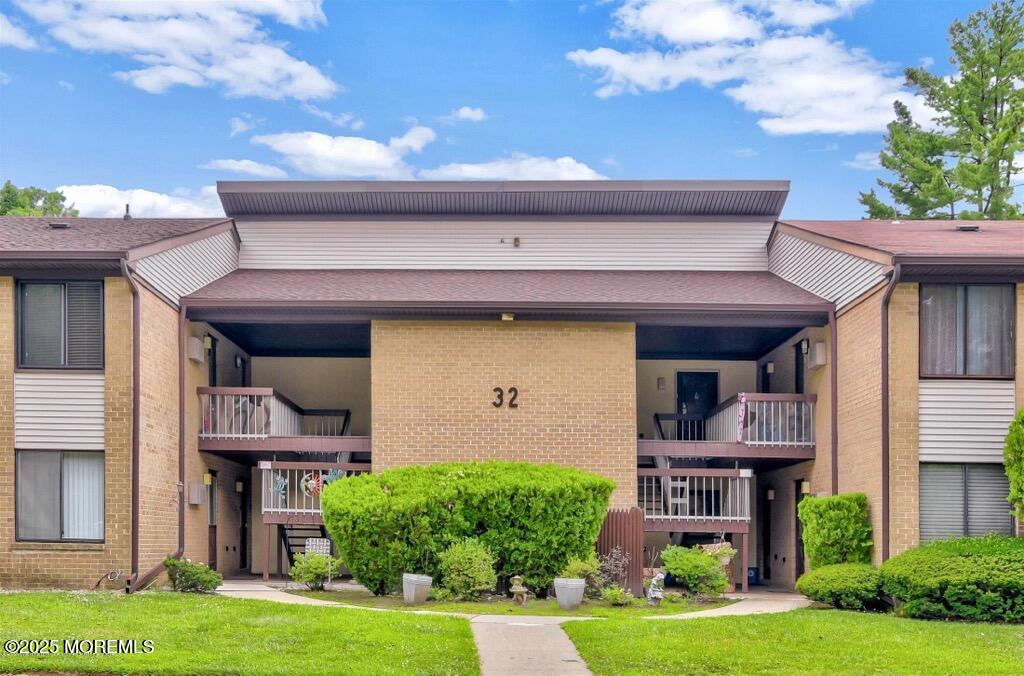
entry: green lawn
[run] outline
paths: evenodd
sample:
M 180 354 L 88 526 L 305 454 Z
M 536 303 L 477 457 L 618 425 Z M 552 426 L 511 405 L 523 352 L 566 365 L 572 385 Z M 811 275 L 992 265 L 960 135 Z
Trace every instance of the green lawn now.
M 314 606 L 296 606 L 212 596 L 151 592 L 128 596 L 100 592 L 82 593 L 0 593 L 0 639 L 151 639 L 155 650 L 149 655 L 67 655 L 35 656 L 0 653 L 0 673 L 25 671 L 203 673 L 368 673 L 479 674 L 478 661 L 468 622 L 459 619 Z
M 588 600 L 579 608 L 573 611 L 559 610 L 555 598 L 541 599 L 531 599 L 523 609 L 508 599 L 475 602 L 431 601 L 417 606 L 406 606 L 399 595 L 379 597 L 365 591 L 344 590 L 313 592 L 298 589 L 289 591 L 298 595 L 356 605 L 399 610 L 424 610 L 470 614 L 503 615 L 554 615 L 591 616 L 613 618 L 634 617 L 683 613 L 712 608 L 731 603 L 727 600 L 717 600 L 705 603 L 698 603 L 687 599 L 674 603 L 663 602 L 659 607 L 649 607 L 643 600 L 629 607 L 614 607 L 601 600 Z
M 930 622 L 901 619 L 893 616 L 829 610 L 802 610 L 781 614 L 670 621 L 652 620 L 613 620 L 601 622 L 572 622 L 563 626 L 594 674 L 747 673 L 857 673 L 878 672 L 908 674 L 1018 674 L 1024 672 L 1024 626 Z

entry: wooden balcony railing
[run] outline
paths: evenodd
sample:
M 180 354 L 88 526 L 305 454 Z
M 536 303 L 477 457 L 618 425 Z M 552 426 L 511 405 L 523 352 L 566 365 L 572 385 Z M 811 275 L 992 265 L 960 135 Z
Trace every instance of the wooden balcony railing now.
M 260 461 L 259 466 L 262 473 L 262 500 L 261 504 L 264 523 L 322 523 L 321 495 L 324 488 L 334 481 L 343 477 L 370 471 L 370 463 L 334 463 L 312 462 Z
M 260 440 L 272 437 L 339 437 L 349 435 L 351 418 L 350 411 L 342 409 L 303 409 L 283 395 L 271 388 L 253 387 L 198 387 L 197 392 L 200 399 L 200 439 L 217 440 Z
M 723 524 L 719 529 L 730 530 L 730 522 L 737 525 L 749 523 L 751 517 L 750 502 L 751 482 L 753 478 L 751 470 L 737 469 L 681 468 L 638 468 L 638 502 L 644 513 L 645 519 L 656 520 L 678 526 L 677 530 L 682 530 L 685 523 Z
M 716 406 L 706 417 L 680 414 L 654 413 L 654 432 L 656 441 L 675 440 L 702 442 L 737 443 L 759 447 L 811 447 L 815 446 L 814 411 L 817 395 L 791 394 L 740 393 Z M 665 422 L 676 422 L 674 434 L 666 434 Z

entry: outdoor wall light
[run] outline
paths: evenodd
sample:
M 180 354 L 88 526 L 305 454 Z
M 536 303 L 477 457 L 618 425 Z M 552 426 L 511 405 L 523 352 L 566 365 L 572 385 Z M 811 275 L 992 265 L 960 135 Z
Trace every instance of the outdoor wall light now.
M 658 390 L 663 391 L 666 389 L 666 381 L 665 377 L 657 377 L 656 382 L 656 386 Z
M 802 354 L 807 355 L 809 351 L 810 347 L 810 340 L 806 338 L 800 341 L 800 349 Z
M 805 495 L 810 494 L 811 491 L 810 482 L 805 480 L 800 482 L 800 490 L 801 494 Z
M 235 482 L 235 487 L 236 493 L 243 493 L 244 491 L 244 482 L 240 480 Z
M 769 361 L 765 363 L 766 368 L 766 372 L 769 374 L 774 374 L 775 372 L 775 365 L 774 361 Z
M 501 314 L 501 320 L 504 321 L 513 321 L 515 317 L 514 313 L 509 312 L 505 312 Z
M 766 499 L 769 501 L 774 501 L 775 497 L 775 493 L 774 489 L 767 489 L 766 494 Z
M 234 360 L 235 368 L 237 369 L 241 369 L 243 364 L 243 360 L 241 356 L 239 355 L 235 355 Z
M 204 473 L 203 478 L 203 484 L 207 486 L 208 486 L 212 485 L 213 481 L 213 476 L 209 473 Z

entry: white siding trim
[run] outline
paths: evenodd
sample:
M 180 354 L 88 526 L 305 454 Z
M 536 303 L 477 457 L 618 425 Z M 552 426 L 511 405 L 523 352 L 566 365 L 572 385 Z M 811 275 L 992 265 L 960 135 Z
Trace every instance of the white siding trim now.
M 85 450 L 104 450 L 104 376 L 100 374 L 15 372 L 15 448 L 20 449 Z
M 444 221 L 340 221 L 308 220 L 248 221 L 236 218 L 236 226 L 242 241 L 239 265 L 243 268 L 308 269 L 578 269 L 717 270 L 763 271 L 769 269 L 764 244 L 772 228 L 771 220 L 743 222 L 644 221 L 513 221 L 484 219 Z M 521 246 L 512 244 L 517 236 Z
M 925 462 L 1002 462 L 1005 435 L 1015 412 L 1015 381 L 999 381 L 970 379 L 958 380 L 927 380 L 919 381 L 919 395 L 920 461 Z
M 173 302 L 178 303 L 181 297 L 192 293 L 236 269 L 238 265 L 238 251 L 234 235 L 230 230 L 176 247 L 139 259 L 135 264 L 135 269 L 141 277 Z
M 773 239 L 769 253 L 769 270 L 778 276 L 834 303 L 839 310 L 885 279 L 885 267 L 879 263 L 778 231 Z

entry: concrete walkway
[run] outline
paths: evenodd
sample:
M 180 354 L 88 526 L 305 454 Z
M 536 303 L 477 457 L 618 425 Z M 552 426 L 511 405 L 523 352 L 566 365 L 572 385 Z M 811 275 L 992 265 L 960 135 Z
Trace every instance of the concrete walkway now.
M 559 625 L 568 621 L 599 620 L 603 618 L 571 616 L 477 615 L 431 611 L 402 611 L 397 612 L 461 617 L 468 620 L 477 647 L 484 676 L 567 675 L 571 676 L 591 674 L 574 645 Z M 785 612 L 809 606 L 810 602 L 801 595 L 787 592 L 756 591 L 742 594 L 725 594 L 725 598 L 738 599 L 737 603 L 707 610 L 673 615 L 648 616 L 642 619 L 657 620 L 698 619 L 707 617 L 732 616 Z M 237 598 L 256 599 L 295 604 L 336 606 L 376 612 L 390 612 L 388 610 L 308 598 L 283 591 L 281 582 L 264 583 L 256 580 L 227 580 L 216 592 L 222 595 Z M 361 589 L 356 584 L 340 583 L 337 588 Z

